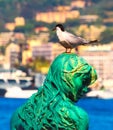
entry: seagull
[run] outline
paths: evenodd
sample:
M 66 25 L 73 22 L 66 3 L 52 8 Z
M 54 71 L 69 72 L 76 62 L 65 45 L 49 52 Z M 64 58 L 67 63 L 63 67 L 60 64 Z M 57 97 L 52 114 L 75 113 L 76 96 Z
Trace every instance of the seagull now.
M 56 29 L 56 33 L 59 40 L 59 42 L 65 49 L 66 47 L 66 53 L 70 53 L 73 48 L 76 48 L 74 49 L 78 50 L 78 46 L 80 45 L 84 45 L 91 44 L 98 42 L 98 40 L 89 41 L 81 37 L 74 35 L 69 32 L 65 31 L 64 26 L 61 24 L 57 24 L 53 29 L 54 32 Z

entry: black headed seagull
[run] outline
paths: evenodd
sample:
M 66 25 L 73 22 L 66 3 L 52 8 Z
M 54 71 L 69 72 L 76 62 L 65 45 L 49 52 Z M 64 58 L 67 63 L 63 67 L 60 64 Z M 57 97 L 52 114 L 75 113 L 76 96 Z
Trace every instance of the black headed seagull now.
M 73 48 L 75 48 L 77 51 L 77 47 L 80 45 L 84 45 L 91 44 L 98 42 L 98 40 L 89 41 L 83 38 L 72 34 L 66 31 L 65 30 L 62 24 L 57 24 L 53 30 L 56 30 L 56 33 L 58 37 L 59 41 L 62 46 L 66 48 L 66 52 L 69 53 L 70 53 Z

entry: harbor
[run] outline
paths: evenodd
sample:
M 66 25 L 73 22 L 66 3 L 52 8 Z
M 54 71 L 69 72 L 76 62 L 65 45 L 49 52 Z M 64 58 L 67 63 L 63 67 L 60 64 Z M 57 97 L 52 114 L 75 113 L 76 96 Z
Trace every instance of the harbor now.
M 67 0 L 63 1 L 61 0 L 51 1 L 43 0 L 39 1 L 34 0 L 30 1 L 8 0 L 0 0 L 0 130 L 7 130 L 62 130 L 113 130 L 113 115 L 112 117 L 113 109 L 113 0 L 104 1 L 106 0 L 97 1 L 99 0 Z
M 42 85 L 45 78 L 45 75 L 44 74 L 40 74 L 40 73 L 35 74 L 35 76 L 26 76 L 26 74 L 23 72 L 19 70 L 17 71 L 20 73 L 18 77 L 17 72 L 15 75 L 15 72 L 8 71 L 2 72 L 0 74 L 0 97 L 15 98 L 28 98 L 33 94 L 38 91 L 38 88 Z M 22 74 L 24 73 L 24 75 Z
M 28 76 L 28 77 L 24 75 L 25 76 L 18 76 L 12 72 L 7 72 L 7 71 L 4 73 L 0 73 L 0 97 L 15 98 L 28 98 L 33 94 L 37 92 L 39 87 L 41 87 L 43 83 L 46 76 L 45 74 L 37 73 L 32 77 L 33 76 Z M 85 95 L 85 97 L 93 98 L 92 97 L 96 98 L 105 99 L 109 99 L 113 98 L 113 87 L 111 86 L 113 83 L 113 81 L 111 80 L 104 80 L 103 82 L 99 82 L 97 79 L 96 83 L 91 86 L 89 86 L 89 90 Z M 23 72 L 20 71 L 19 73 L 23 73 Z M 104 89 L 103 87 L 104 85 Z

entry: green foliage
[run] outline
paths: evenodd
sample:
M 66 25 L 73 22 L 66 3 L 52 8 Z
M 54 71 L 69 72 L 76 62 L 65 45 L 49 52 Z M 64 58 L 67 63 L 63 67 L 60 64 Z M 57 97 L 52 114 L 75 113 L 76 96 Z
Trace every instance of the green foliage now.
M 0 53 L 4 55 L 5 53 L 5 47 L 4 46 L 0 46 Z
M 103 33 L 102 31 L 100 38 L 101 38 L 101 42 L 104 44 L 111 43 L 109 42 L 113 41 L 113 28 L 107 28 Z
M 110 11 L 110 10 L 113 11 L 113 1 L 111 0 L 106 0 L 108 1 L 104 0 L 101 0 L 99 3 L 99 4 L 103 10 Z
M 16 27 L 14 31 L 17 32 L 22 32 L 27 34 L 31 33 L 30 34 L 34 33 L 34 29 L 35 27 L 44 26 L 48 27 L 50 30 L 50 41 L 57 41 L 56 35 L 51 30 L 54 26 L 56 23 L 49 24 L 44 22 L 36 22 L 35 19 L 34 19 L 37 12 L 46 11 L 51 10 L 52 11 L 55 6 L 62 5 L 70 5 L 70 2 L 73 0 L 59 0 L 53 1 L 55 0 L 49 0 L 49 3 L 48 0 L 10 0 L 0 0 L 0 32 L 6 31 L 4 28 L 4 24 L 8 22 L 14 22 L 14 18 L 18 16 L 22 16 L 24 17 L 26 21 L 26 25 L 22 27 L 23 26 Z M 81 15 L 92 14 L 94 14 L 99 15 L 99 19 L 95 22 L 87 23 L 88 25 L 93 24 L 97 26 L 103 25 L 104 24 L 103 21 L 104 18 L 113 18 L 113 16 L 108 16 L 106 13 L 106 11 L 113 11 L 113 0 L 92 0 L 93 3 L 92 6 L 87 7 L 83 9 L 79 9 Z M 70 28 L 72 28 L 80 25 L 81 23 L 81 21 L 75 19 L 73 20 L 69 19 L 63 24 Z M 108 26 L 113 27 L 113 23 L 107 23 L 104 25 Z
M 80 25 L 80 21 L 77 19 L 67 19 L 67 20 L 65 24 L 66 26 L 71 27 L 77 26 Z
M 5 15 L 3 15 L 6 20 L 7 21 L 12 20 L 13 22 L 13 18 L 17 16 L 23 16 L 27 19 L 33 19 L 35 15 L 36 12 L 39 11 L 46 11 L 51 9 L 52 10 L 54 6 L 61 5 L 65 5 L 69 4 L 71 0 L 59 0 L 53 1 L 55 0 L 49 0 L 49 3 L 48 0 L 31 0 L 33 1 L 29 0 L 0 0 L 0 15 L 1 17 L 3 13 Z
M 50 30 L 49 41 L 50 42 L 58 42 L 58 38 L 56 37 L 56 33 L 51 31 Z
M 38 57 L 34 60 L 33 61 L 31 64 L 31 68 L 32 66 L 33 71 L 37 72 L 41 72 L 41 68 L 44 67 L 45 67 L 49 68 L 50 64 L 50 61 L 47 60 L 43 57 Z
M 105 12 L 108 11 L 113 11 L 113 1 L 111 0 L 99 0 L 101 1 L 95 0 L 91 0 L 94 2 L 92 6 L 85 8 L 82 10 L 81 9 L 81 14 L 96 14 L 100 16 L 100 18 L 104 18 L 105 16 Z
M 24 26 L 17 26 L 14 31 L 15 32 L 20 32 L 26 33 L 30 32 L 28 33 L 33 32 L 34 25 L 30 23 L 28 24 L 27 24 Z

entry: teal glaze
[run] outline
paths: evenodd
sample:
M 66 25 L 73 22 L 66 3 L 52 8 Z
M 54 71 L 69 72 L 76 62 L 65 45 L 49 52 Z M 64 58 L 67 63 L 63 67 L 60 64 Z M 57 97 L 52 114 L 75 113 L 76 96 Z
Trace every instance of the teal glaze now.
M 71 53 L 63 53 L 56 57 L 56 58 L 51 65 L 47 76 L 43 84 L 40 88 L 37 93 L 33 94 L 28 100 L 28 101 L 19 108 L 17 110 L 13 115 L 11 121 L 11 130 L 88 130 L 89 119 L 87 114 L 83 109 L 76 106 L 76 102 L 87 92 L 87 88 L 90 84 L 94 83 L 97 78 L 97 75 L 95 69 L 90 65 L 82 58 L 75 54 Z

